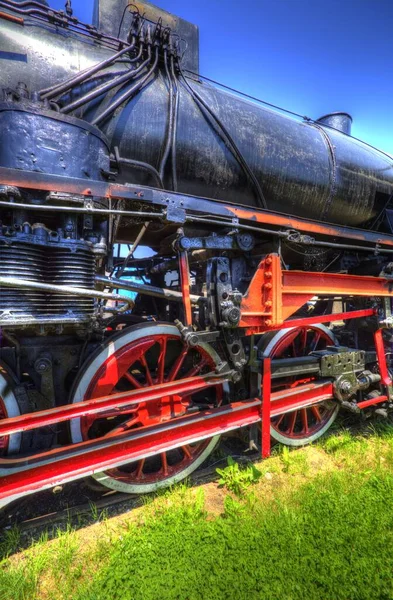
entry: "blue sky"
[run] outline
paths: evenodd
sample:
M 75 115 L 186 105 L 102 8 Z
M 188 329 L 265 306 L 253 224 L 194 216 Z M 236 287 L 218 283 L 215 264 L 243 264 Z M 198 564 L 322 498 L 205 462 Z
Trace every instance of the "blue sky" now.
M 273 103 L 314 118 L 333 111 L 342 110 L 351 113 L 354 121 L 351 133 L 393 155 L 393 51 L 393 0 L 155 0 L 155 4 L 200 26 L 200 72 L 207 76 Z M 91 23 L 93 0 L 73 0 L 74 15 Z M 53 8 L 64 8 L 64 0 L 48 0 Z

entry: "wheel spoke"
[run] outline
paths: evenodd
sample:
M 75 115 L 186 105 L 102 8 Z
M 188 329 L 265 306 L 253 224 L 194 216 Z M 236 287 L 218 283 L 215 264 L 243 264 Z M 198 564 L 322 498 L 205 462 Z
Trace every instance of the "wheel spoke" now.
M 186 356 L 188 353 L 188 348 L 185 347 L 177 358 L 171 369 L 169 374 L 166 380 L 167 381 L 169 382 L 175 380 L 182 365 Z
M 168 338 L 165 337 L 161 338 L 160 343 L 161 348 L 160 353 L 158 360 L 158 372 L 157 383 L 163 383 L 164 381 L 164 377 L 165 361 L 166 355 L 167 339 Z
M 141 479 L 140 478 L 143 473 L 143 470 L 146 458 L 142 458 L 139 462 L 138 460 L 138 465 L 136 470 L 136 474 L 135 475 L 137 479 Z
M 154 385 L 153 384 L 153 380 L 151 375 L 150 370 L 147 363 L 145 355 L 142 355 L 139 360 L 140 360 L 141 363 L 145 370 L 147 384 L 150 386 Z
M 286 413 L 282 413 L 279 417 L 277 421 L 275 423 L 274 421 L 274 426 L 278 429 L 283 420 L 286 415 Z
M 203 368 L 213 371 L 219 359 L 215 351 L 207 345 L 200 349 L 185 347 L 176 327 L 161 323 L 137 328 L 124 335 L 124 340 L 114 352 L 110 345 L 101 352 L 106 369 L 100 368 L 92 379 L 88 389 L 93 391 L 85 392 L 85 399 L 148 387 L 159 387 L 163 383 L 191 377 L 200 373 Z M 107 471 L 107 486 L 116 490 L 114 481 L 121 482 L 122 489 L 130 489 L 131 493 L 141 485 L 150 490 L 171 481 L 172 476 L 181 479 L 184 472 L 192 471 L 211 450 L 212 444 L 210 439 L 204 439 L 194 444 L 186 444 L 175 451 L 171 450 L 159 452 L 155 455 L 133 461 L 128 465 L 120 466 Z M 130 435 L 142 428 L 149 427 L 186 414 L 188 405 L 192 401 L 187 395 L 176 395 L 158 399 L 148 403 L 142 402 L 134 406 L 126 406 L 97 414 L 81 418 L 83 440 L 118 435 L 125 431 L 130 431 Z M 219 385 L 201 400 L 207 406 L 221 406 L 223 391 Z
M 191 453 L 189 445 L 184 445 L 186 446 L 182 446 L 182 449 L 187 458 L 190 459 L 192 458 L 192 453 Z
M 321 337 L 321 335 L 319 332 L 315 332 L 314 339 L 313 337 L 313 342 L 311 346 L 311 352 L 315 351 L 317 347 Z
M 168 467 L 167 456 L 166 452 L 162 452 L 161 455 L 162 469 L 164 476 L 167 476 L 168 474 Z
M 120 433 L 129 429 L 134 425 L 138 424 L 139 422 L 139 418 L 137 417 L 133 417 L 133 418 L 126 421 L 106 434 L 105 437 L 114 437 L 118 435 Z
M 302 355 L 306 355 L 307 347 L 307 334 L 308 332 L 307 327 L 303 327 L 301 330 L 301 335 L 300 348 Z
M 288 428 L 286 431 L 287 434 L 291 435 L 293 434 L 297 418 L 298 411 L 292 411 L 294 412 L 290 413 L 290 419 Z
M 333 421 L 337 412 L 320 404 L 296 410 L 290 413 L 284 413 L 271 420 L 272 437 L 282 443 L 292 445 L 299 445 L 308 443 L 321 435 Z M 261 344 L 260 348 L 270 347 L 269 358 L 293 358 L 304 356 L 315 350 L 324 348 L 335 343 L 332 333 L 321 325 L 314 325 L 309 327 L 292 327 L 281 333 L 276 334 L 276 338 L 267 337 L 267 346 Z M 292 376 L 279 379 L 274 381 L 273 390 L 288 390 L 315 380 L 315 376 L 307 377 Z
M 137 388 L 141 388 L 143 387 L 142 384 L 140 384 L 134 376 L 127 371 L 124 374 L 124 376 L 133 386 Z
M 309 432 L 308 417 L 307 409 L 305 408 L 303 409 L 302 409 L 301 413 L 303 428 L 302 433 L 308 434 L 307 433 Z
M 192 377 L 198 374 L 201 369 L 207 364 L 207 359 L 205 358 L 203 358 L 200 363 L 187 372 L 184 376 L 184 378 L 187 378 Z
M 322 421 L 322 417 L 320 412 L 319 407 L 315 406 L 313 406 L 312 405 L 311 410 L 314 416 L 318 423 L 319 423 Z

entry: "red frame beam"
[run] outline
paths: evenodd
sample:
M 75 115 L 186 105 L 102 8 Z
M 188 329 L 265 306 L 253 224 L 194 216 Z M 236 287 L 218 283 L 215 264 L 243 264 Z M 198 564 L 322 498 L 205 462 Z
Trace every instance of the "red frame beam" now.
M 241 317 L 239 326 L 245 328 L 248 335 L 291 326 L 302 326 L 315 323 L 370 316 L 375 314 L 374 309 L 344 312 L 334 314 L 297 319 L 285 321 L 290 317 L 308 301 L 317 296 L 340 296 L 344 297 L 357 296 L 375 296 L 380 297 L 393 296 L 392 281 L 382 277 L 363 276 L 329 273 L 294 271 L 282 270 L 280 258 L 277 254 L 272 254 L 265 257 L 260 263 L 257 270 L 241 303 Z
M 333 388 L 331 382 L 322 382 L 300 386 L 287 395 L 289 402 L 285 405 L 286 391 L 272 393 L 269 401 L 270 359 L 265 359 L 264 389 L 264 409 L 260 399 L 252 399 L 227 405 L 178 418 L 168 422 L 108 437 L 104 437 L 50 450 L 34 456 L 4 458 L 0 459 L 0 468 L 5 472 L 7 468 L 11 473 L 0 478 L 0 499 L 15 498 L 21 495 L 57 485 L 145 457 L 235 429 L 261 421 L 261 409 L 265 420 L 264 457 L 270 454 L 270 417 L 282 413 L 284 409 L 289 410 L 315 403 L 332 397 Z M 69 408 L 82 408 L 78 404 Z M 267 432 L 269 439 L 267 443 Z
M 224 376 L 204 375 L 148 387 L 87 400 L 80 402 L 26 414 L 16 417 L 0 420 L 0 436 L 10 435 L 21 431 L 25 431 L 92 414 L 100 413 L 105 411 L 127 406 L 134 406 L 144 402 L 154 401 L 166 396 L 180 395 L 193 393 L 224 383 L 228 378 Z
M 272 417 L 277 416 L 283 413 L 307 407 L 322 401 L 332 399 L 334 396 L 333 382 L 326 380 L 318 380 L 320 381 L 310 383 L 288 390 L 283 390 L 272 394 L 272 402 L 270 416 Z
M 261 439 L 261 450 L 262 458 L 266 458 L 270 456 L 271 450 L 270 422 L 271 420 L 271 402 L 272 398 L 271 389 L 271 358 L 266 358 L 262 360 L 263 370 L 262 404 L 262 421 L 261 428 L 262 426 Z
M 61 457 L 65 449 L 57 449 L 41 454 L 38 458 L 47 461 L 43 464 L 33 465 L 38 456 L 29 458 L 30 467 L 23 469 L 23 458 L 13 460 L 14 464 L 22 464 L 19 470 L 4 476 L 0 479 L 0 500 L 9 499 L 9 501 L 22 495 L 58 485 L 149 456 L 220 434 L 231 430 L 250 425 L 260 420 L 260 399 L 235 403 L 209 411 L 204 411 L 195 415 L 179 418 L 164 424 L 142 428 L 131 433 L 127 432 L 119 436 L 84 442 L 70 446 L 74 454 L 70 457 Z M 6 466 L 8 459 L 0 459 L 0 467 Z M 97 442 L 101 442 L 101 447 L 91 449 Z M 106 443 L 104 452 L 102 442 Z

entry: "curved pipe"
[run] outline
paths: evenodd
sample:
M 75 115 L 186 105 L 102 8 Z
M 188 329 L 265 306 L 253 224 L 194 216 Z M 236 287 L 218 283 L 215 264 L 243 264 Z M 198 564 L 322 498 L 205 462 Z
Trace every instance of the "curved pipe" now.
M 173 120 L 174 116 L 173 112 L 174 102 L 174 92 L 171 78 L 168 66 L 168 57 L 167 48 L 164 51 L 164 62 L 168 88 L 169 96 L 168 119 L 168 124 L 166 138 L 166 142 L 164 152 L 160 162 L 159 169 L 159 174 L 161 179 L 163 179 L 164 175 L 165 168 L 171 149 L 172 142 L 173 138 Z
M 53 87 L 50 91 L 42 90 L 39 92 L 41 97 L 44 98 L 50 99 L 63 93 L 78 84 L 82 82 L 104 68 L 112 64 L 120 57 L 128 52 L 132 51 L 135 46 L 135 38 L 133 38 L 132 43 L 107 59 L 102 61 L 73 77 L 58 85 Z
M 129 60 L 128 62 L 132 63 L 136 62 L 141 58 L 143 50 L 143 45 L 141 42 L 138 53 L 134 58 L 130 59 Z
M 61 110 L 62 113 L 68 113 L 91 101 L 99 96 L 124 83 L 135 78 L 147 65 L 151 59 L 151 49 L 149 46 L 148 51 L 148 57 L 139 67 L 120 76 L 104 84 L 102 84 L 90 92 L 82 96 L 70 104 L 64 106 Z
M 116 108 L 128 100 L 143 87 L 149 78 L 154 72 L 156 68 L 158 61 L 158 47 L 156 47 L 155 56 L 154 62 L 151 68 L 145 76 L 133 86 L 128 90 L 122 94 L 114 101 L 100 114 L 91 121 L 91 125 L 97 125 L 104 120 L 116 110 Z
M 179 92 L 179 88 L 174 68 L 174 58 L 175 57 L 171 56 L 171 74 L 173 85 L 175 92 L 174 120 L 172 136 L 172 180 L 173 190 L 177 191 L 178 187 L 177 178 L 177 160 L 176 154 L 177 132 L 177 126 L 179 106 L 179 101 L 180 97 Z
M 263 194 L 262 190 L 258 181 L 254 174 L 248 165 L 233 139 L 221 121 L 198 93 L 190 86 L 181 70 L 180 71 L 183 80 L 182 84 L 189 93 L 209 123 L 213 120 L 221 131 L 221 133 L 215 128 L 216 132 L 222 139 L 243 169 L 248 179 L 252 182 L 257 193 L 257 196 L 262 207 L 267 209 L 267 204 Z
M 118 164 L 124 164 L 138 169 L 143 170 L 153 176 L 159 188 L 164 189 L 164 185 L 159 173 L 153 166 L 148 163 L 132 159 L 122 158 L 119 153 L 119 149 L 116 145 L 114 148 L 115 159 Z
M 49 7 L 40 3 L 27 1 L 28 2 L 12 2 L 11 0 L 7 0 L 0 3 L 1 8 L 11 9 L 19 14 L 28 15 L 42 22 L 51 24 L 52 22 L 48 15 Z M 113 50 L 117 49 L 120 44 L 124 44 L 124 41 L 107 34 L 100 33 L 89 25 L 82 22 L 75 18 L 70 19 L 72 20 L 67 19 L 67 26 L 71 31 L 75 31 L 79 34 L 89 38 L 97 40 L 98 36 L 101 42 L 107 44 Z M 64 22 L 66 21 L 66 17 L 59 11 L 52 11 L 56 16 Z M 23 9 L 19 7 L 24 5 L 32 6 L 32 4 L 41 8 L 33 8 Z M 47 9 L 47 13 L 46 11 L 41 9 Z

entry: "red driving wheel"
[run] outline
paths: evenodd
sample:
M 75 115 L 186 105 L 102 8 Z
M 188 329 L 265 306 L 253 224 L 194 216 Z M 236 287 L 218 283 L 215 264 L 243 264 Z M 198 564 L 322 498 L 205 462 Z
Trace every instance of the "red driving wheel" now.
M 77 384 L 73 397 L 73 402 L 160 384 L 214 371 L 219 358 L 210 346 L 204 344 L 195 348 L 186 347 L 176 326 L 163 324 L 145 324 L 131 328 L 108 342 L 107 347 L 90 360 Z M 153 402 L 142 402 L 135 406 L 82 418 L 71 423 L 71 434 L 74 442 L 105 436 L 115 435 L 121 431 L 135 429 L 172 420 L 189 412 L 220 405 L 223 400 L 223 385 L 192 394 L 164 396 Z M 174 483 L 186 477 L 200 465 L 213 450 L 218 441 L 217 437 L 190 444 L 95 475 L 96 479 L 108 487 L 130 493 L 146 493 Z
M 303 446 L 316 440 L 326 432 L 335 420 L 339 409 L 337 403 L 330 401 L 325 401 L 316 405 L 282 414 L 273 418 L 271 422 L 271 435 L 273 439 L 283 444 L 291 446 Z M 269 333 L 262 337 L 259 344 L 259 348 L 265 357 L 278 358 L 292 358 L 306 356 L 311 352 L 335 345 L 335 339 L 331 331 L 323 325 L 311 325 L 313 326 L 295 327 L 284 329 L 276 333 Z M 272 381 L 272 390 L 277 391 L 287 388 L 291 388 L 312 381 L 315 377 L 306 375 L 302 377 L 288 377 Z

